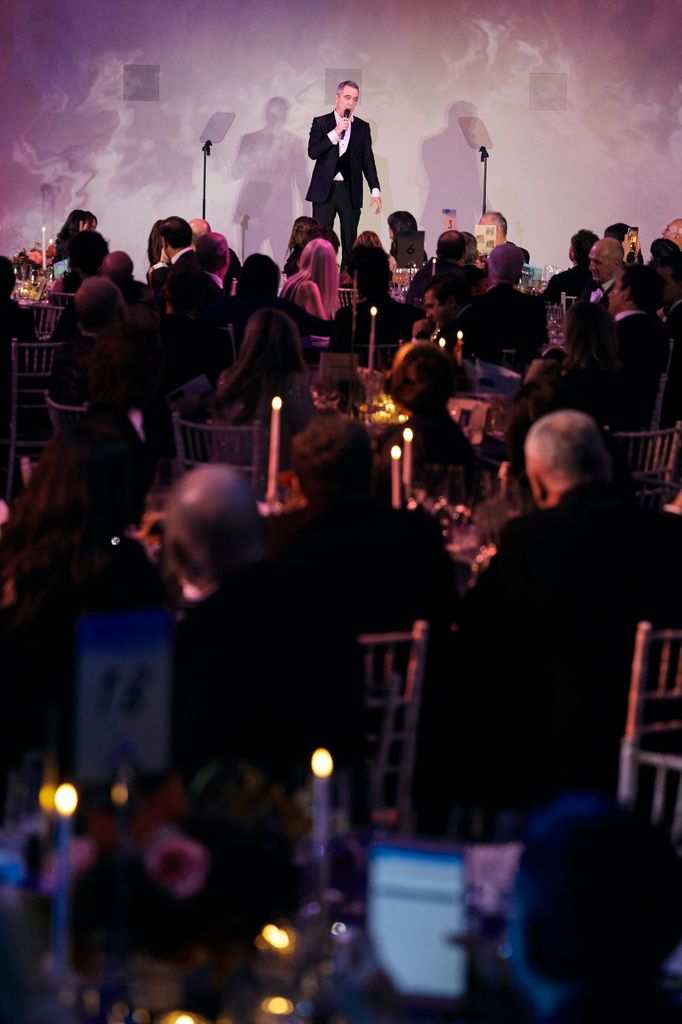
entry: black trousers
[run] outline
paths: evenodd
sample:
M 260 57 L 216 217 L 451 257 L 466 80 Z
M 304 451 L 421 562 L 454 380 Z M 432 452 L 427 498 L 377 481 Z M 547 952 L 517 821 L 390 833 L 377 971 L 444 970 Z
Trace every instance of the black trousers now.
M 361 209 L 352 207 L 349 184 L 345 181 L 334 181 L 327 201 L 323 203 L 313 203 L 313 218 L 323 225 L 333 228 L 335 218 L 338 212 L 340 223 L 340 233 L 342 248 L 342 267 L 346 264 L 349 253 L 357 236 L 357 230 Z

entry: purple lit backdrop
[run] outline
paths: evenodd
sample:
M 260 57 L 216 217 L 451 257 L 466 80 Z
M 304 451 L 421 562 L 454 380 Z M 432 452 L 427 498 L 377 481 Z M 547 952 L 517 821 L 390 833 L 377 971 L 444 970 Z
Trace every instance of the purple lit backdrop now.
M 676 181 L 682 155 L 682 100 L 676 39 L 682 13 L 681 0 L 546 0 L 499 0 L 404 0 L 394 4 L 349 0 L 343 5 L 307 0 L 288 5 L 276 0 L 197 0 L 185 9 L 155 0 L 73 3 L 7 6 L 0 51 L 4 106 L 0 127 L 3 161 L 0 201 L 0 251 L 9 254 L 39 238 L 42 223 L 53 236 L 72 207 L 92 208 L 111 247 L 129 250 L 141 276 L 148 230 L 158 215 L 200 216 L 202 159 L 199 134 L 214 111 L 233 111 L 237 117 L 225 141 L 215 148 L 208 164 L 208 218 L 241 252 L 240 219 L 250 214 L 245 251 L 263 250 L 282 262 L 293 216 L 311 209 L 303 200 L 311 167 L 305 148 L 311 117 L 330 108 L 324 89 L 326 68 L 362 69 L 361 115 L 371 122 L 385 206 L 380 220 L 365 209 L 360 228 L 376 228 L 387 241 L 386 214 L 397 207 L 413 211 L 427 232 L 427 249 L 433 250 L 444 206 L 458 208 L 460 227 L 471 229 L 480 212 L 482 170 L 477 151 L 468 146 L 459 118 L 479 118 L 492 140 L 488 207 L 502 209 L 510 221 L 510 237 L 530 248 L 534 262 L 565 264 L 568 238 L 579 227 L 603 228 L 616 219 L 639 224 L 645 249 L 671 217 L 682 215 Z M 160 66 L 160 101 L 125 101 L 123 68 L 127 65 Z

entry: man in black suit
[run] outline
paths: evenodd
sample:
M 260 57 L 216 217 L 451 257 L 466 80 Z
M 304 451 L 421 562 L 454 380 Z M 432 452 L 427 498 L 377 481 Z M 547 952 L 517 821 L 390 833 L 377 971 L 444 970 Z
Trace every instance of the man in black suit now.
M 616 322 L 619 358 L 623 367 L 623 378 L 628 396 L 627 405 L 633 418 L 626 429 L 646 430 L 650 428 L 658 391 L 661 374 L 665 373 L 668 363 L 670 344 L 656 312 L 662 297 L 664 288 L 663 279 L 649 266 L 627 265 L 618 275 L 608 295 L 609 310 Z
M 495 364 L 502 364 L 504 350 L 514 350 L 516 365 L 521 366 L 530 363 L 540 352 L 547 342 L 545 305 L 540 297 L 524 294 L 516 289 L 524 263 L 524 255 L 520 248 L 509 242 L 494 247 L 487 260 L 489 286 L 487 292 L 475 298 L 461 326 L 464 336 L 464 355 Z
M 593 232 L 587 229 L 580 229 L 571 239 L 569 251 L 569 258 L 573 265 L 570 269 L 555 274 L 549 281 L 542 297 L 546 304 L 560 304 L 562 292 L 569 296 L 577 297 L 582 295 L 588 287 L 590 292 L 595 288 L 589 265 L 589 255 L 591 247 L 598 241 L 598 236 Z
M 314 219 L 331 228 L 338 212 L 341 227 L 342 261 L 344 265 L 357 235 L 357 228 L 362 205 L 363 173 L 372 192 L 370 205 L 376 207 L 376 213 L 380 214 L 382 205 L 379 182 L 373 154 L 370 128 L 367 122 L 354 116 L 354 111 L 359 99 L 359 87 L 354 81 L 343 81 L 337 87 L 335 107 L 331 113 L 314 118 L 309 137 L 308 154 L 315 164 L 306 199 L 312 202 Z
M 159 295 L 171 266 L 179 264 L 196 264 L 196 257 L 192 245 L 192 231 L 188 222 L 182 218 L 173 216 L 162 221 L 159 230 L 162 240 L 162 249 L 166 254 L 169 263 L 153 271 L 151 283 L 155 296 Z
M 624 265 L 622 245 L 615 238 L 605 237 L 596 241 L 589 252 L 589 269 L 592 276 L 592 282 L 587 284 L 580 298 L 591 302 L 598 302 L 608 307 L 608 294 L 615 282 L 618 273 Z
M 528 807 L 565 789 L 590 788 L 615 793 L 619 743 L 625 722 L 630 664 L 637 621 L 646 619 L 662 626 L 675 624 L 680 615 L 679 588 L 682 549 L 679 517 L 650 513 L 618 497 L 611 484 L 611 463 L 596 423 L 584 413 L 567 409 L 545 415 L 531 427 L 525 445 L 527 474 L 538 510 L 509 521 L 488 570 L 465 596 L 459 621 L 461 701 L 453 720 L 463 721 L 461 744 L 463 800 L 493 808 Z

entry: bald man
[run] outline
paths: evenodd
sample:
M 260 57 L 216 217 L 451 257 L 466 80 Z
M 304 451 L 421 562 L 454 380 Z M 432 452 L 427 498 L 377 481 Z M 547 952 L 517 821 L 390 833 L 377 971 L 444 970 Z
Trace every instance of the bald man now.
M 113 251 L 105 257 L 100 270 L 100 277 L 107 278 L 115 283 L 120 290 L 127 305 L 134 305 L 138 303 L 153 304 L 153 291 L 143 283 L 134 279 L 133 275 L 134 267 L 133 262 L 129 255 L 123 251 Z
M 205 219 L 195 218 L 189 221 L 192 232 L 192 246 L 197 252 L 197 245 L 203 236 L 211 236 L 214 240 L 214 246 L 216 239 L 224 239 L 228 249 L 227 265 L 222 278 L 222 290 L 229 295 L 234 295 L 236 291 L 236 285 L 241 272 L 242 266 L 237 254 L 230 248 L 225 236 L 212 231 L 210 223 Z M 205 252 L 212 247 L 209 245 Z M 207 266 L 201 269 L 208 270 Z
M 677 218 L 670 222 L 662 232 L 662 237 L 668 239 L 674 243 L 678 248 L 682 250 L 682 218 Z
M 608 294 L 615 282 L 618 275 L 625 265 L 623 259 L 623 246 L 617 239 L 604 237 L 593 244 L 589 254 L 589 269 L 595 284 L 586 288 L 581 297 L 592 302 L 598 302 L 608 307 Z

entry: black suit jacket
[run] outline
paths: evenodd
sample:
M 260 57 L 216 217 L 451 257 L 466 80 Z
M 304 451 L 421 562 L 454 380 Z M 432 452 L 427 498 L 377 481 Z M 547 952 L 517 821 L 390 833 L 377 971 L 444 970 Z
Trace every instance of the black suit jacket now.
M 196 265 L 196 253 L 192 250 L 188 250 L 181 254 L 175 263 L 162 266 L 153 271 L 150 283 L 155 295 L 158 296 L 169 272 L 174 267 L 189 264 Z
M 498 284 L 474 299 L 461 328 L 464 334 L 464 351 L 466 356 L 475 356 L 484 361 L 501 364 L 503 349 L 515 349 L 519 365 L 528 363 L 537 356 L 547 342 L 545 303 L 540 297 L 523 294 L 508 284 Z
M 664 329 L 668 338 L 673 344 L 670 362 L 668 380 L 664 396 L 661 417 L 661 427 L 668 427 L 673 426 L 677 420 L 682 419 L 682 305 L 677 305 L 672 311 L 665 322 Z
M 571 268 L 554 275 L 549 281 L 542 297 L 547 304 L 559 304 L 561 300 L 561 293 L 565 292 L 567 296 L 582 297 L 587 290 L 587 299 L 596 286 L 588 266 L 575 265 Z
M 620 360 L 622 364 L 629 407 L 632 413 L 631 430 L 649 429 L 658 389 L 660 376 L 666 369 L 669 350 L 669 343 L 664 330 L 658 318 L 642 314 L 636 314 L 619 319 L 616 324 Z
M 331 113 L 314 118 L 311 127 L 308 146 L 308 156 L 316 161 L 306 199 L 311 202 L 322 203 L 328 201 L 336 171 L 339 147 L 329 140 L 328 133 L 336 128 L 335 114 Z M 371 189 L 380 188 L 373 152 L 369 123 L 353 115 L 349 145 L 350 161 L 350 179 L 349 183 L 352 207 L 362 208 L 363 187 L 362 180 L 363 173 Z

